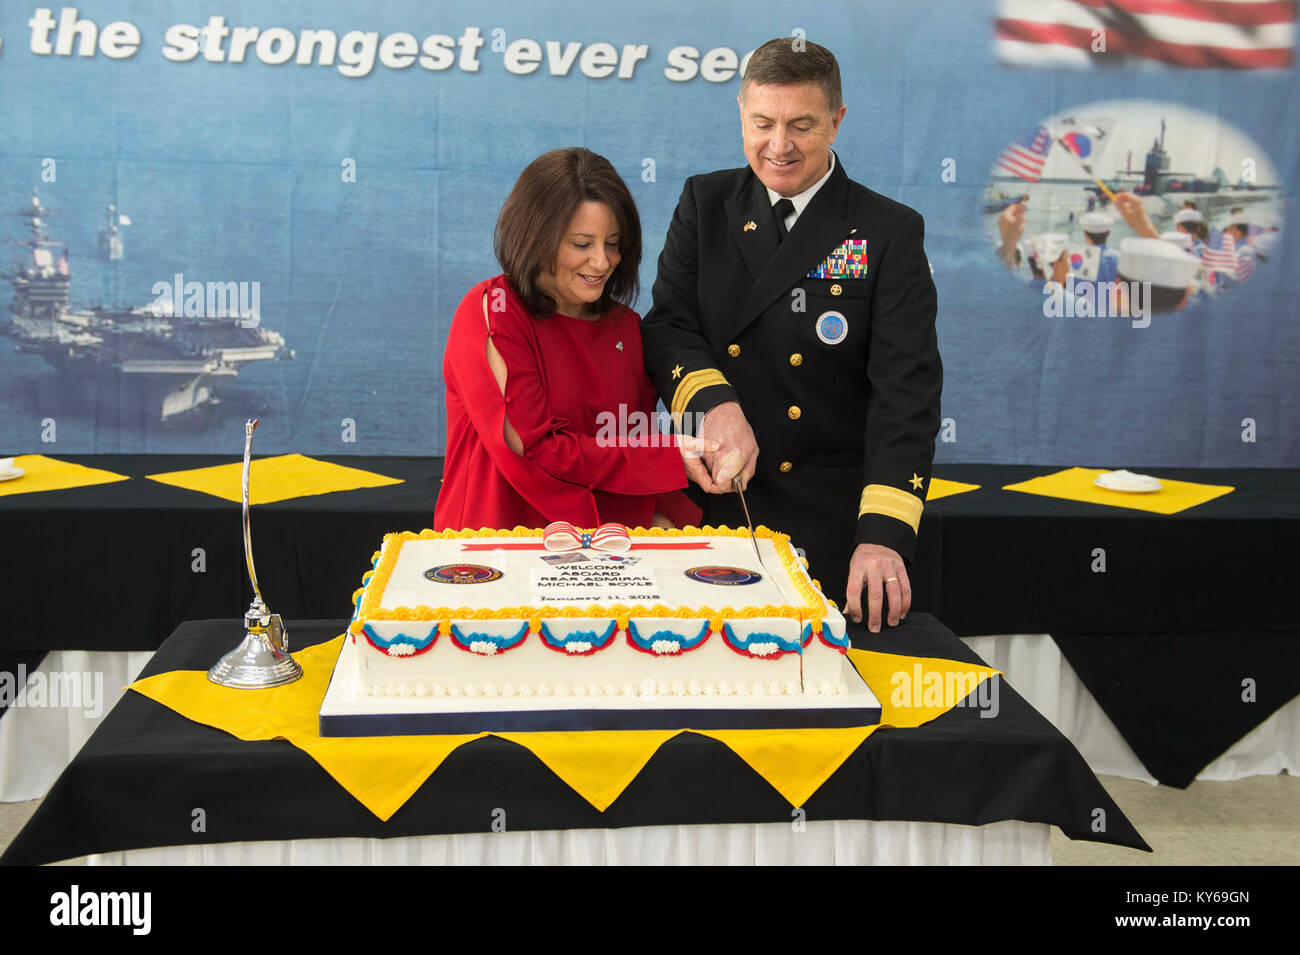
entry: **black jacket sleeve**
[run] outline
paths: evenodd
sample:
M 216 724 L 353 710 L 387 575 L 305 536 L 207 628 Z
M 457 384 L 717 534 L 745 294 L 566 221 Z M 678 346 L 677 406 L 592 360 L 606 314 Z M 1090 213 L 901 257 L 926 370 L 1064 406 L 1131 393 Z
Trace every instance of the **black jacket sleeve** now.
M 678 430 L 688 434 L 697 433 L 696 423 L 710 409 L 725 402 L 738 400 L 737 394 L 720 370 L 701 320 L 698 292 L 699 251 L 701 238 L 698 220 L 698 207 L 694 186 L 695 178 L 687 180 L 672 219 L 658 263 L 658 272 L 653 288 L 653 305 L 642 321 L 642 334 L 647 372 L 664 398 Z
M 923 247 L 924 222 L 918 213 L 903 221 L 880 264 L 873 304 L 868 366 L 870 390 L 866 420 L 864 487 L 859 510 L 856 543 L 878 543 L 893 548 L 910 563 L 914 552 L 921 511 L 930 484 L 936 434 L 939 426 L 942 371 L 935 328 L 937 295 Z

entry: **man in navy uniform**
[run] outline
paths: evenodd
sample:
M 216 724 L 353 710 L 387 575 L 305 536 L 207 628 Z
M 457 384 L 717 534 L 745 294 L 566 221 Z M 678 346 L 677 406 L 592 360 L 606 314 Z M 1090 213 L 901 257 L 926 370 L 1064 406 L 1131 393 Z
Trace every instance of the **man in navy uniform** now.
M 855 622 L 862 620 L 864 588 L 869 629 L 879 631 L 884 598 L 891 627 L 911 606 L 907 572 L 930 479 L 943 375 L 935 335 L 936 294 L 924 248 L 921 215 L 850 180 L 831 148 L 844 115 L 838 65 L 831 52 L 809 41 L 780 38 L 760 46 L 748 63 L 738 98 L 748 167 L 692 177 L 686 182 L 658 264 L 652 307 L 642 322 L 647 369 L 681 429 L 722 443 L 719 451 L 700 460 L 686 459 L 688 475 L 702 488 L 705 523 L 745 526 L 732 481 L 739 478 L 754 521 L 786 533 L 806 551 L 812 574 Z

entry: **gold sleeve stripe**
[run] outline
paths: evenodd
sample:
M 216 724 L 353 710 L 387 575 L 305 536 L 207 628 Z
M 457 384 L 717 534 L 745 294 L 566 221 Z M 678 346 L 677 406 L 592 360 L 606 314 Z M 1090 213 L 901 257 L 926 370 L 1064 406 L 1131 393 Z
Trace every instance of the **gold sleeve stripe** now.
M 698 392 L 704 388 L 717 385 L 730 385 L 727 380 L 719 370 L 710 368 L 689 373 L 681 379 L 673 395 L 670 411 L 675 419 L 686 410 L 690 402 Z
M 862 493 L 859 513 L 859 517 L 868 514 L 879 514 L 897 519 L 909 525 L 915 533 L 918 529 L 923 507 L 923 501 L 912 493 L 890 486 L 874 484 L 866 487 Z

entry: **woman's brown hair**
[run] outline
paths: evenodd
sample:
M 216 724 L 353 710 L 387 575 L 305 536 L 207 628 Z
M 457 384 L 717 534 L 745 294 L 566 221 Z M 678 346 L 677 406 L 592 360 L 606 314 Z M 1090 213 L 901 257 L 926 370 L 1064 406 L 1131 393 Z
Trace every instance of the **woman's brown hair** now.
M 584 309 L 603 316 L 617 301 L 630 306 L 637 296 L 641 245 L 641 228 L 636 206 L 624 181 L 607 159 L 584 148 L 574 147 L 547 152 L 530 163 L 520 175 L 502 209 L 495 229 L 495 254 L 512 287 L 533 315 L 546 316 L 556 311 L 556 301 L 537 284 L 539 275 L 553 272 L 560 245 L 578 208 L 584 200 L 604 203 L 612 212 L 618 224 L 620 261 L 606 283 L 600 299 Z

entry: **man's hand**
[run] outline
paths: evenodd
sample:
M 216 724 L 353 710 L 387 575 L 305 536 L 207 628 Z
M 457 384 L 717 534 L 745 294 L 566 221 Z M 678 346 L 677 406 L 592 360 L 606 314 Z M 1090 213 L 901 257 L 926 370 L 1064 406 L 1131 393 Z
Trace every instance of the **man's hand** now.
M 997 251 L 998 258 L 1011 270 L 1017 269 L 1016 254 L 1017 245 L 1024 233 L 1027 224 L 1025 203 L 1020 202 L 1009 205 L 998 218 L 1001 244 Z
M 715 407 L 706 413 L 700 429 L 700 438 L 717 442 L 720 449 L 710 454 L 706 453 L 705 460 L 710 472 L 710 484 L 696 481 L 708 493 L 729 493 L 732 489 L 732 478 L 739 477 L 742 489 L 746 488 L 755 471 L 758 449 L 753 432 L 738 402 L 726 402 Z
M 888 625 L 897 626 L 910 610 L 912 592 L 903 560 L 895 550 L 881 545 L 864 543 L 857 546 L 851 559 L 845 607 L 847 615 L 856 623 L 862 620 L 861 596 L 864 583 L 866 587 L 868 608 L 867 619 L 869 631 L 877 634 L 880 630 L 883 595 L 888 595 L 889 606 Z
M 713 482 L 702 458 L 706 454 L 717 452 L 720 446 L 718 442 L 685 435 L 676 435 L 676 442 L 682 457 L 687 477 L 702 487 L 706 492 L 717 493 L 712 487 Z
M 1158 238 L 1160 233 L 1155 227 L 1140 198 L 1131 192 L 1124 191 L 1116 194 L 1114 200 L 1115 207 L 1121 214 L 1125 221 L 1137 235 L 1143 237 Z

